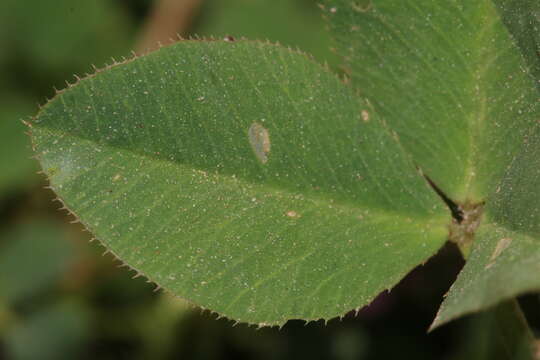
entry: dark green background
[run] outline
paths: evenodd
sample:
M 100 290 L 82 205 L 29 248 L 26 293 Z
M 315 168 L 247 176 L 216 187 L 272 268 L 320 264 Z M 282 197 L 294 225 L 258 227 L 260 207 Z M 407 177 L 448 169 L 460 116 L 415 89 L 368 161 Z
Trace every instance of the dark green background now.
M 291 321 L 280 330 L 274 328 L 257 330 L 222 319 L 216 321 L 214 315 L 190 308 L 160 292 L 153 292 L 153 286 L 140 279 L 131 280 L 132 274 L 109 255 L 100 256 L 104 250 L 97 242 L 89 243 L 90 236 L 63 211 L 57 211 L 60 205 L 46 186 L 46 180 L 37 174 L 37 163 L 31 159 L 30 145 L 20 121 L 36 113 L 38 106 L 54 95 L 54 87 L 62 89 L 66 81 L 74 82 L 73 74 L 83 75 L 92 71 L 92 64 L 98 67 L 130 53 L 153 2 L 142 0 L 56 0 L 52 2 L 40 0 L 3 0 L 0 4 L 0 359 L 160 359 L 179 358 L 194 359 L 243 358 L 272 359 L 496 359 L 501 355 L 489 312 L 458 320 L 430 334 L 425 334 L 442 299 L 463 263 L 457 250 L 449 245 L 424 266 L 417 269 L 389 294 L 383 294 L 370 306 L 357 315 L 349 314 L 342 320 L 332 320 L 328 324 Z M 307 51 L 339 72 L 339 60 L 330 50 L 331 44 L 315 2 L 310 0 L 207 0 L 190 31 L 194 34 L 222 36 L 229 35 L 276 41 Z M 519 299 L 537 332 L 540 328 L 540 303 L 537 296 L 529 296 Z

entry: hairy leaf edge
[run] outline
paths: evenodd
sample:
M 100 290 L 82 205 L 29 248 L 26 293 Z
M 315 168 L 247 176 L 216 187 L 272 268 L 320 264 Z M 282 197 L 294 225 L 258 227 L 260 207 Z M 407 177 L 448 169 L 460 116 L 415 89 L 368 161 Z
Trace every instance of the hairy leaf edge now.
M 41 169 L 38 173 L 47 177 L 40 161 L 40 154 L 37 154 L 35 141 L 32 131 L 33 123 L 50 103 L 67 91 L 76 86 L 83 80 L 94 77 L 115 67 L 130 63 L 139 58 L 157 53 L 162 49 L 185 42 L 197 43 L 204 42 L 245 42 L 260 46 L 271 46 L 280 47 L 292 53 L 300 55 L 316 65 L 323 71 L 333 76 L 345 86 L 350 87 L 351 85 L 346 74 L 341 77 L 330 69 L 327 63 L 322 64 L 316 61 L 312 55 L 297 48 L 285 47 L 278 43 L 267 40 L 249 40 L 243 37 L 237 40 L 225 39 L 191 37 L 186 40 L 178 35 L 178 39 L 170 39 L 170 43 L 164 44 L 158 42 L 159 48 L 152 52 L 140 54 L 132 51 L 129 58 L 123 57 L 120 62 L 111 57 L 112 63 L 99 68 L 92 64 L 94 72 L 81 77 L 74 74 L 75 82 L 70 83 L 66 80 L 66 88 L 59 90 L 54 88 L 55 92 L 54 96 L 46 100 L 44 104 L 39 106 L 38 113 L 28 121 L 22 121 L 28 128 L 27 134 L 31 140 L 33 150 L 35 154 L 33 158 L 38 161 Z M 150 277 L 124 261 L 113 251 L 108 248 L 99 238 L 94 237 L 90 226 L 81 220 L 75 212 L 67 206 L 64 200 L 58 195 L 50 184 L 44 188 L 54 192 L 56 196 L 54 200 L 62 204 L 58 210 L 64 210 L 75 219 L 70 223 L 80 223 L 92 236 L 91 242 L 97 240 L 99 244 L 105 248 L 103 255 L 109 254 L 121 264 L 117 267 L 125 267 L 136 273 L 133 278 L 143 277 L 147 282 L 156 285 L 155 291 L 161 290 L 175 298 L 183 300 L 193 309 L 199 309 L 203 312 L 207 311 L 218 319 L 226 319 L 233 322 L 233 326 L 240 324 L 245 324 L 249 326 L 254 326 L 258 329 L 265 327 L 276 327 L 280 329 L 290 320 L 302 320 L 307 323 L 323 321 L 325 325 L 333 319 L 343 319 L 347 314 L 354 312 L 356 316 L 362 308 L 368 307 L 381 293 L 390 292 L 392 288 L 399 284 L 405 277 L 417 267 L 423 265 L 439 252 L 430 255 L 419 264 L 405 273 L 397 275 L 399 279 L 393 287 L 382 289 L 363 305 L 349 310 L 343 314 L 328 318 L 299 319 L 295 318 L 285 318 L 280 321 L 269 323 L 257 323 L 229 318 L 228 316 L 199 305 L 162 287 Z M 391 133 L 391 130 L 383 120 L 383 127 Z M 403 154 L 411 160 L 411 155 L 405 150 Z M 398 144 L 399 139 L 395 139 Z

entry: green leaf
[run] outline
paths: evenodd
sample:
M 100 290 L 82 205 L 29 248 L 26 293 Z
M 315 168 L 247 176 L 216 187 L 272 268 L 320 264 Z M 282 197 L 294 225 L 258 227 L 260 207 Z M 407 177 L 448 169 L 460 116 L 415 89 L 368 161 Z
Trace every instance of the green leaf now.
M 501 15 L 502 19 L 519 47 L 523 56 L 527 63 L 531 72 L 538 81 L 540 78 L 540 2 L 533 0 L 493 0 Z M 540 81 L 536 84 L 540 87 Z
M 487 307 L 495 305 L 503 299 L 510 299 L 518 294 L 538 289 L 538 276 L 540 268 L 540 251 L 537 240 L 525 235 L 492 225 L 481 226 L 476 238 L 474 248 L 464 268 L 448 294 L 432 326 L 437 327 L 461 315 L 481 310 Z
M 289 318 L 315 319 L 336 317 L 370 302 L 377 294 L 398 282 L 406 273 L 435 253 L 444 241 L 449 214 L 375 110 L 335 76 L 305 56 L 276 46 L 245 41 L 229 42 L 193 42 L 185 41 L 86 78 L 45 105 L 32 126 L 33 141 L 43 168 L 54 191 L 104 245 L 126 263 L 172 293 L 238 321 L 268 325 L 282 324 Z
M 466 254 L 476 231 L 476 240 L 466 266 L 451 290 L 435 323 L 437 325 L 463 314 L 485 308 L 522 293 L 540 289 L 539 264 L 540 244 L 539 157 L 540 143 L 538 139 L 540 109 L 538 79 L 538 4 L 531 1 L 440 1 L 430 0 L 397 2 L 388 0 L 358 1 L 326 0 L 324 10 L 339 51 L 343 57 L 353 85 L 374 107 L 396 133 L 401 143 L 420 167 L 462 211 L 465 219 L 459 225 L 455 220 L 448 238 L 459 243 Z
M 537 118 L 538 112 L 538 93 L 518 49 L 514 43 L 490 0 L 473 1 L 457 0 L 441 2 L 432 0 L 395 2 L 388 0 L 372 1 L 363 11 L 359 1 L 327 0 L 326 13 L 340 53 L 344 56 L 353 84 L 373 105 L 398 134 L 403 145 L 427 174 L 453 199 L 460 202 L 485 200 L 496 188 L 504 171 Z
M 504 299 L 509 299 L 519 294 L 536 291 L 540 288 L 540 210 L 538 204 L 538 189 L 540 189 L 540 164 L 538 153 L 540 146 L 540 130 L 536 128 L 535 133 L 526 138 L 527 141 L 508 168 L 500 187 L 486 207 L 486 212 L 492 216 L 479 228 L 471 255 L 444 302 L 434 322 L 433 328 L 461 315 L 492 306 Z

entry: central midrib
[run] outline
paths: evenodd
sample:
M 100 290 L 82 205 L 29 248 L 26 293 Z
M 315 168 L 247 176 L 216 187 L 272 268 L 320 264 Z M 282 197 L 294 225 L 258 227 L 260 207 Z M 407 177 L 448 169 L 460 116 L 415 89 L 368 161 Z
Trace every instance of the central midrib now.
M 317 206 L 331 204 L 342 208 L 349 211 L 356 210 L 368 210 L 374 217 L 381 218 L 395 218 L 407 221 L 412 220 L 416 223 L 423 226 L 440 226 L 443 222 L 440 216 L 429 214 L 423 216 L 415 212 L 411 211 L 409 216 L 401 212 L 390 209 L 380 207 L 376 207 L 368 204 L 350 203 L 339 201 L 323 196 L 318 196 L 311 193 L 307 194 L 300 192 L 293 192 L 288 187 L 278 188 L 267 184 L 250 182 L 240 177 L 217 172 L 215 175 L 228 182 L 233 180 L 241 183 L 245 182 L 258 187 L 263 191 L 278 194 L 279 193 L 292 196 L 302 194 L 306 200 L 313 202 Z M 154 162 L 160 162 L 170 164 L 170 160 L 164 159 L 128 149 L 116 147 L 100 143 L 100 147 L 108 148 L 116 152 L 120 151 L 144 158 L 149 159 Z M 79 141 L 94 144 L 92 140 L 86 139 L 73 134 L 69 134 L 55 129 L 44 127 L 40 129 L 56 136 L 65 135 L 75 138 Z M 200 169 L 191 165 L 182 164 L 177 162 L 172 162 L 174 166 L 193 171 L 209 172 L 209 169 Z M 76 176 L 71 178 L 66 178 L 64 182 L 71 182 L 76 180 L 80 173 Z M 60 194 L 63 190 L 55 189 L 55 192 Z M 47 173 L 47 176 L 51 181 L 52 176 Z M 444 224 L 447 224 L 447 219 L 445 218 Z M 45 135 L 45 137 L 50 137 L 50 135 Z M 52 180 L 50 185 L 53 186 Z M 47 169 L 43 169 L 45 173 Z M 39 156 L 44 156 L 40 153 Z
M 482 30 L 478 32 L 476 37 L 472 39 L 472 49 L 478 49 L 475 53 L 476 57 L 476 67 L 473 72 L 475 76 L 468 88 L 474 99 L 473 108 L 478 109 L 471 114 L 468 128 L 469 142 L 468 156 L 464 170 L 464 181 L 462 190 L 458 192 L 457 201 L 461 203 L 480 203 L 484 201 L 482 189 L 477 188 L 476 179 L 479 160 L 479 154 L 481 150 L 478 144 L 478 140 L 482 134 L 487 122 L 487 99 L 485 82 L 487 74 L 495 60 L 484 54 L 490 53 L 492 49 L 486 50 L 486 44 L 492 44 L 488 39 L 495 35 L 495 25 L 501 23 L 500 16 L 490 1 L 483 1 L 484 7 L 479 8 L 477 17 L 480 22 L 482 17 L 490 20 L 483 25 Z

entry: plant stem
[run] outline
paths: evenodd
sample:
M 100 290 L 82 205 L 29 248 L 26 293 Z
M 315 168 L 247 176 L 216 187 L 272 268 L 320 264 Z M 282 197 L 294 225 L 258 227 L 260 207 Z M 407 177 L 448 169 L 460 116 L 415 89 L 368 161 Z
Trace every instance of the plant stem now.
M 177 37 L 177 35 L 185 35 L 198 11 L 203 0 L 159 0 L 156 4 L 145 24 L 141 33 L 136 49 L 137 53 L 143 54 L 159 48 L 159 42 L 166 42 Z

